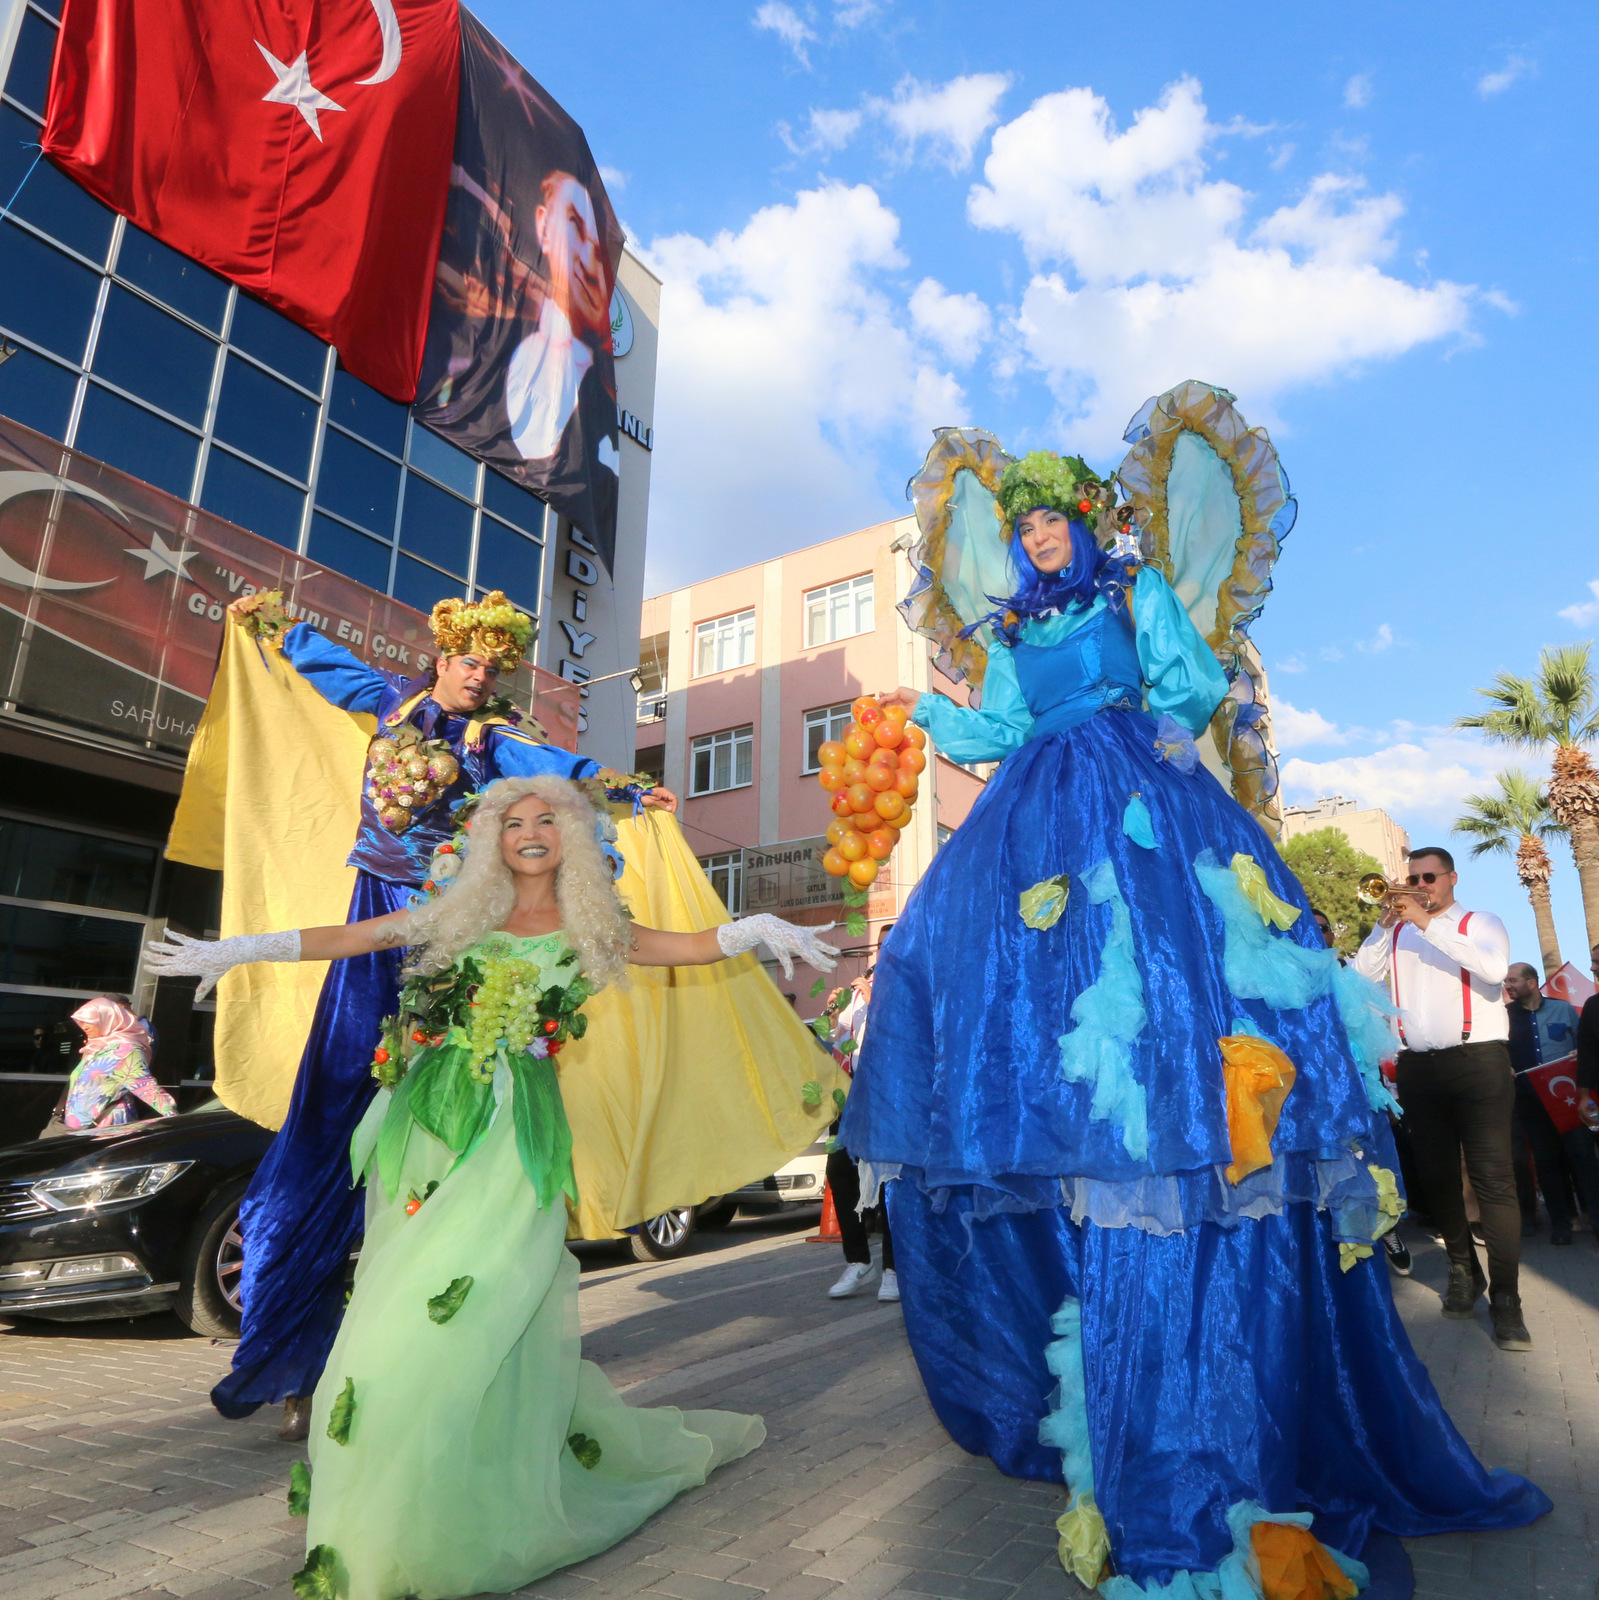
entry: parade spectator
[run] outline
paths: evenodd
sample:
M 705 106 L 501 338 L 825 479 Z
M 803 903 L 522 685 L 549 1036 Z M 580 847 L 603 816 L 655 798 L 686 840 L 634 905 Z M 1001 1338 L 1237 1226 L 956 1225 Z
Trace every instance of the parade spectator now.
M 1567 1162 L 1589 1223 L 1599 1239 L 1599 1159 L 1591 1133 L 1580 1125 L 1565 1134 L 1558 1130 L 1528 1074 L 1541 1064 L 1569 1057 L 1577 1046 L 1578 1011 L 1567 1001 L 1542 995 L 1537 971 L 1527 963 L 1513 963 L 1504 986 L 1509 1009 L 1509 1052 L 1516 1077 L 1513 1122 L 1513 1150 L 1517 1165 L 1517 1182 L 1525 1232 L 1529 1221 L 1535 1225 L 1536 1213 L 1528 1150 L 1550 1221 L 1550 1244 L 1565 1246 L 1572 1244 L 1572 1223 L 1566 1178 Z
M 1585 1002 L 1579 1018 L 1577 1045 L 1577 1078 L 1579 1109 L 1583 1122 L 1589 1129 L 1599 1132 L 1599 992 Z M 1599 945 L 1595 945 L 1590 952 L 1591 962 L 1590 970 L 1599 978 Z
M 86 1038 L 79 1062 L 71 1074 L 60 1107 L 45 1134 L 119 1126 L 135 1119 L 141 1101 L 159 1116 L 173 1115 L 177 1104 L 150 1076 L 154 1042 L 148 1024 L 121 1002 L 106 996 L 87 1001 L 71 1015 Z
M 1405 886 L 1422 893 L 1390 897 L 1380 920 L 1355 956 L 1354 965 L 1364 976 L 1389 983 L 1399 1015 L 1401 1047 L 1397 1060 L 1397 1090 L 1413 1140 L 1418 1170 L 1450 1259 L 1450 1278 L 1441 1311 L 1447 1318 L 1472 1319 L 1477 1298 L 1488 1289 L 1496 1344 L 1512 1352 L 1532 1349 L 1519 1298 L 1520 1217 L 1511 1152 L 1511 1119 L 1515 1090 L 1507 1044 L 1510 1029 L 1502 991 L 1509 966 L 1507 930 L 1493 913 L 1466 911 L 1456 900 L 1453 856 L 1439 846 L 1411 852 Z M 1462 1154 L 1478 1206 L 1490 1271 L 1483 1276 L 1467 1214 L 1461 1170 Z

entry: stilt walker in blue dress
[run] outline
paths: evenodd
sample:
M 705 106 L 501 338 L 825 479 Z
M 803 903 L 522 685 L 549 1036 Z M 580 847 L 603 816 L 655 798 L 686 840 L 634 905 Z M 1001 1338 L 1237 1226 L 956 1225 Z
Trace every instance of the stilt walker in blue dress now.
M 1381 1595 L 1407 1565 L 1394 1536 L 1523 1526 L 1551 1508 L 1532 1482 L 1482 1468 L 1450 1421 L 1396 1314 L 1379 1239 L 1402 1210 L 1378 1064 L 1391 1039 L 1385 998 L 1323 948 L 1304 895 L 1265 831 L 1277 819 L 1263 676 L 1247 636 L 1295 508 L 1269 439 L 1244 425 L 1226 393 L 1192 382 L 1149 403 L 1131 425 L 1122 503 L 1075 458 L 1036 453 L 1016 463 L 980 430 L 942 430 L 912 490 L 922 533 L 906 620 L 941 646 L 940 666 L 969 687 L 971 704 L 901 689 L 891 694 L 952 760 L 1001 763 L 964 824 L 940 851 L 878 955 L 872 1022 L 843 1122 L 842 1140 L 887 1186 L 908 1335 L 934 1407 L 955 1440 L 1014 1475 L 1066 1484 L 1061 1560 L 1109 1600 Z

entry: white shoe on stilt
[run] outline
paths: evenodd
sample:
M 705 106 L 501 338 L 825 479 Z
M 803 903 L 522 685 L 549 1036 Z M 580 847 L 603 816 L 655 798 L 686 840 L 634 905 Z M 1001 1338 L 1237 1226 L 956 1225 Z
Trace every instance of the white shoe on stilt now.
M 901 1298 L 896 1272 L 892 1269 L 887 1269 L 882 1272 L 881 1283 L 878 1291 L 877 1298 L 880 1302 L 887 1302 L 898 1303 Z
M 828 1291 L 830 1298 L 838 1299 L 851 1297 L 871 1287 L 879 1278 L 879 1269 L 874 1262 L 861 1263 L 849 1263 L 840 1277 Z

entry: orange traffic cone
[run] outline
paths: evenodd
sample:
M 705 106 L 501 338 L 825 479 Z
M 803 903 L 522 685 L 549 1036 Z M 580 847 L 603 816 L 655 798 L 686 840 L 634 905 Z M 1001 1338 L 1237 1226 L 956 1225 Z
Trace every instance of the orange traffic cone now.
M 842 1243 L 842 1237 L 838 1223 L 838 1218 L 831 1185 L 827 1184 L 824 1189 L 824 1195 L 820 1228 L 818 1233 L 807 1237 L 806 1242 Z

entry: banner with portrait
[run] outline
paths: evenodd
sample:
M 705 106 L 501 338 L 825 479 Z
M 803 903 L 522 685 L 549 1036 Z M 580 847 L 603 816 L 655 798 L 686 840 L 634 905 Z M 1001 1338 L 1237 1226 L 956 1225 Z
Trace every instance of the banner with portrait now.
M 624 238 L 582 130 L 464 7 L 461 13 L 461 79 L 454 162 L 415 413 L 426 426 L 525 485 L 586 535 L 609 571 L 614 555 L 620 460 L 610 306 Z

